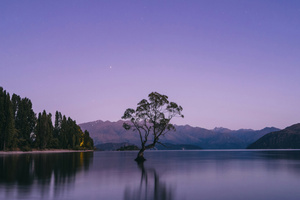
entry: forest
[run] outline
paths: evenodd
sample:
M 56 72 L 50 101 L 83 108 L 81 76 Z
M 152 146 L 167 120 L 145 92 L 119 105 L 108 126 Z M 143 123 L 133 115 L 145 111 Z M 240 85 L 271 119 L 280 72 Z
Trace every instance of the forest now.
M 64 149 L 83 150 L 94 149 L 94 145 L 93 140 L 90 136 L 88 131 L 82 131 L 80 127 L 76 123 L 76 121 L 62 114 L 56 110 L 54 126 L 52 122 L 52 114 L 45 111 L 45 110 L 37 115 L 33 112 L 31 99 L 26 98 L 22 98 L 18 95 L 14 94 L 10 97 L 10 94 L 0 87 L 0 151 L 11 151 L 18 150 L 25 151 L 51 149 Z

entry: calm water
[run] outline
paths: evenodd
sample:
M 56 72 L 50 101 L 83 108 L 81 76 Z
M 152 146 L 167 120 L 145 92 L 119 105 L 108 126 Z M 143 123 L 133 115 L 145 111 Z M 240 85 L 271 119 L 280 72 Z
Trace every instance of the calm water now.
M 140 200 L 144 199 L 151 200 L 169 200 L 173 199 L 184 200 L 196 199 L 213 200 L 270 200 L 300 200 L 300 151 L 148 151 L 145 155 L 148 160 L 142 166 L 133 161 L 137 152 L 113 152 L 38 154 L 6 155 L 0 155 L 0 199 L 70 199 L 74 200 L 78 199 L 117 200 Z

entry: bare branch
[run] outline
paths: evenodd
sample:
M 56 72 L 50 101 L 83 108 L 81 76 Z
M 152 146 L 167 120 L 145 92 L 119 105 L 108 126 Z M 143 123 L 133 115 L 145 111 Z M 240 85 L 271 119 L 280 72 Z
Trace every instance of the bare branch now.
M 162 145 L 163 146 L 167 148 L 168 147 L 164 144 L 160 142 L 157 142 L 157 143 Z

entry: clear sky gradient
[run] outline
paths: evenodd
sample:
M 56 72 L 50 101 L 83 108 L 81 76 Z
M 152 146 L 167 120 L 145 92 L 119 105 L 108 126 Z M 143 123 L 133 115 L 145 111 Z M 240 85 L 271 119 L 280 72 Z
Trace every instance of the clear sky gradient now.
M 0 0 L 0 86 L 9 91 L 31 99 L 36 113 L 40 112 L 44 109 L 52 114 L 58 110 L 80 123 L 97 120 L 118 121 L 127 107 L 133 107 L 151 92 L 156 91 L 167 95 L 172 100 L 183 106 L 185 118 L 175 120 L 175 124 L 188 124 L 210 129 L 221 126 L 233 129 L 245 128 L 260 129 L 270 125 L 281 128 L 300 122 L 300 0 L 226 0 L 152 1 L 65 0 L 61 1 L 19 0 Z

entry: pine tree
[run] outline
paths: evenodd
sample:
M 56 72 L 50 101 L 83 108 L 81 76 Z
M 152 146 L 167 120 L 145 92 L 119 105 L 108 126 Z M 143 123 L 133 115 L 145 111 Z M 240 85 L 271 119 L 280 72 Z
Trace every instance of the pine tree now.
M 83 146 L 87 149 L 93 149 L 94 145 L 93 140 L 90 136 L 88 131 L 86 129 L 84 132 L 84 141 Z
M 83 132 L 76 122 L 69 117 L 63 116 L 60 112 L 56 111 L 55 116 L 55 125 L 53 128 L 51 113 L 47 114 L 45 110 L 41 113 L 39 113 L 37 119 L 32 107 L 31 99 L 23 98 L 13 93 L 11 100 L 9 94 L 0 86 L 0 150 L 12 150 L 18 148 L 22 150 L 30 150 L 32 146 L 40 149 L 51 148 L 78 149 L 93 149 L 93 141 L 90 137 L 87 131 Z
M 61 127 L 59 138 L 60 143 L 60 147 L 64 149 L 67 149 L 68 147 L 68 141 L 67 136 L 68 126 L 66 117 L 65 114 L 62 118 Z
M 37 123 L 35 130 L 35 147 L 42 149 L 49 148 L 51 144 L 50 145 L 51 138 L 52 140 L 53 129 L 52 120 L 52 116 L 50 112 L 48 115 L 44 109 L 43 113 L 39 113 Z
M 29 150 L 32 144 L 32 137 L 31 137 L 35 127 L 36 119 L 36 115 L 33 110 L 31 100 L 27 98 L 22 98 L 21 100 L 21 97 L 15 94 L 13 94 L 12 99 L 13 108 L 15 120 L 15 127 L 17 131 L 18 140 L 19 144 L 18 145 L 21 149 L 22 150 Z
M 5 107 L 5 113 L 6 119 L 4 131 L 4 144 L 3 149 L 6 150 L 12 149 L 16 148 L 16 139 L 14 123 L 14 119 L 12 105 L 9 94 L 8 92 L 6 96 Z
M 55 122 L 53 136 L 54 138 L 58 138 L 60 134 L 62 122 L 62 114 L 60 112 L 56 111 L 55 116 Z
M 12 104 L 10 99 L 10 95 L 1 87 L 0 88 L 0 150 L 7 150 L 12 149 L 16 147 L 15 133 L 14 122 L 13 111 Z
M 12 97 L 12 101 L 11 99 L 12 103 L 13 112 L 14 116 L 14 119 L 16 119 L 19 105 L 21 100 L 21 97 L 19 95 L 13 94 Z
M 4 132 L 3 128 L 4 129 L 5 122 L 4 107 L 5 109 L 4 101 L 5 97 L 3 88 L 1 86 L 0 88 L 0 150 L 3 150 L 4 138 Z

